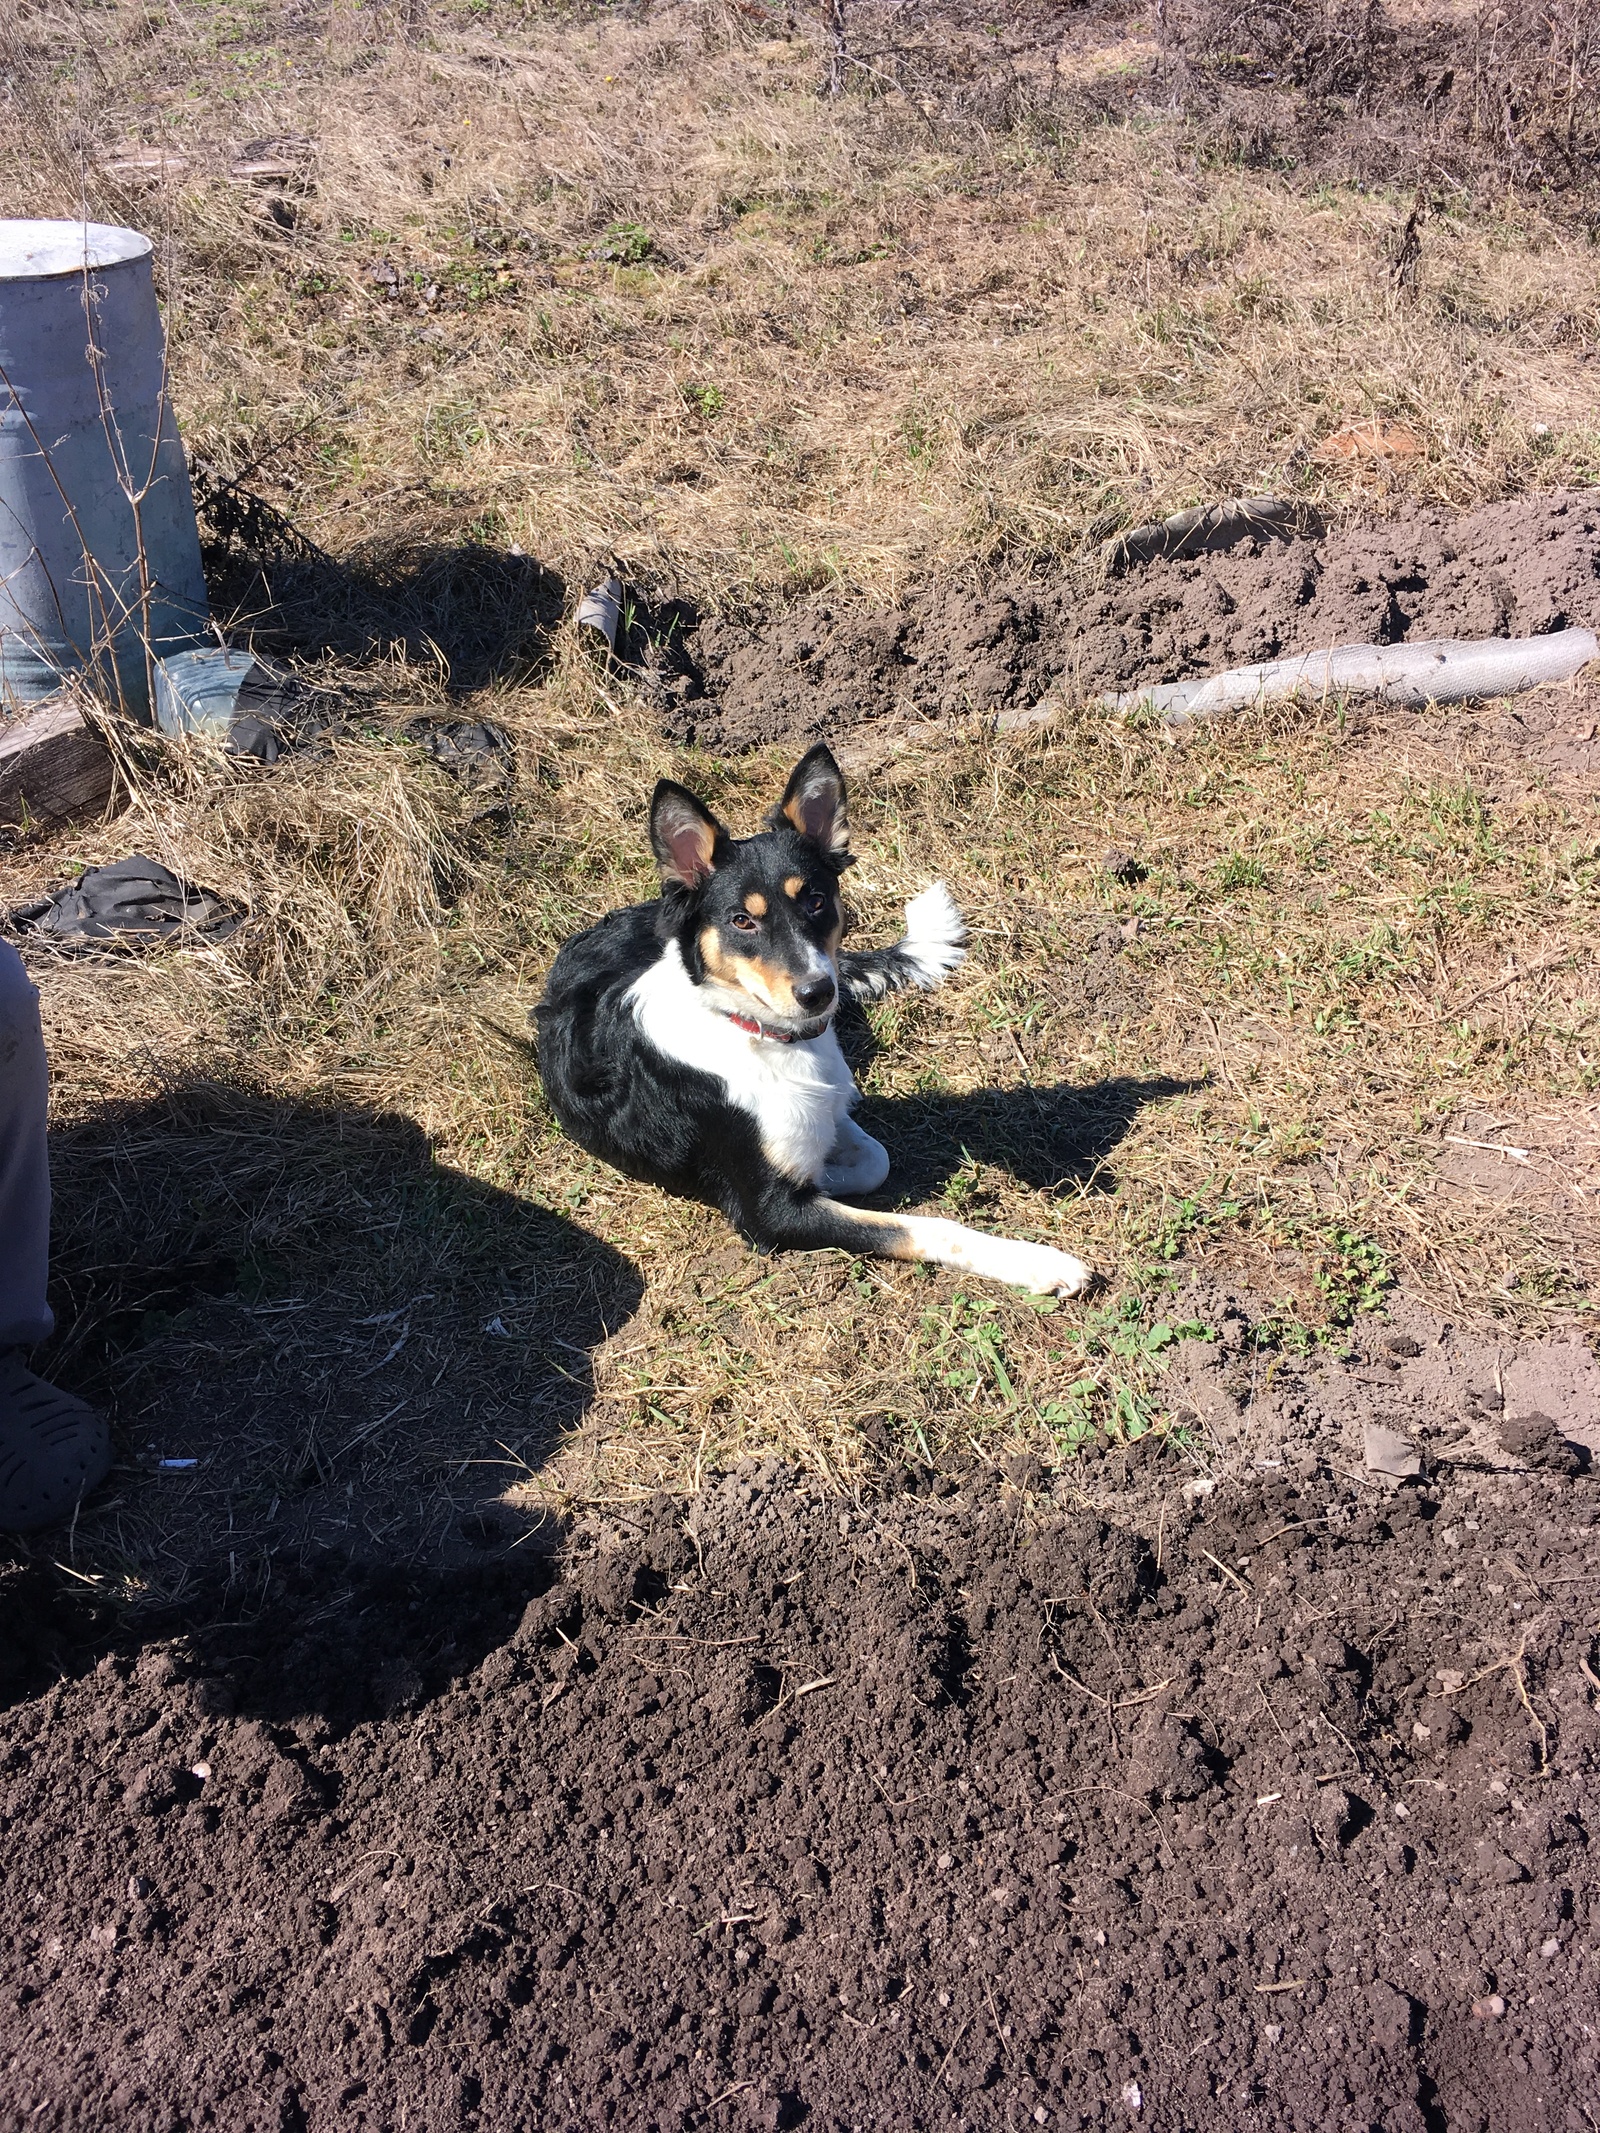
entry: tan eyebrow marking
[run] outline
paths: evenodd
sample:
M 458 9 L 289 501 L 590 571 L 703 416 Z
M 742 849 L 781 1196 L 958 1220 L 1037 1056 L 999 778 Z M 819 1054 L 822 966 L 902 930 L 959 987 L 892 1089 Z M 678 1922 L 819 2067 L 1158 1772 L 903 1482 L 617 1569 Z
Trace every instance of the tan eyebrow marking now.
M 744 898 L 744 907 L 749 914 L 759 917 L 766 915 L 768 909 L 767 898 L 760 891 L 752 891 Z
M 792 899 L 797 898 L 804 886 L 804 877 L 797 875 L 786 878 L 783 885 L 786 894 Z

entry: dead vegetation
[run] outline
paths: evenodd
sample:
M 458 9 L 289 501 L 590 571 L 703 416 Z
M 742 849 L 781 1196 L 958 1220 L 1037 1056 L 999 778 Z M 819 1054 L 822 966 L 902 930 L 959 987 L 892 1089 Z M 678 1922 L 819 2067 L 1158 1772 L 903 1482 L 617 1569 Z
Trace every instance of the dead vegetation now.
M 758 1262 L 711 1215 L 616 1178 L 564 1142 L 544 1110 L 521 1038 L 544 965 L 571 928 L 650 889 L 643 811 L 658 769 L 693 778 L 734 822 L 753 820 L 785 767 L 775 751 L 733 767 L 666 753 L 639 719 L 562 715 L 556 685 L 500 706 L 520 747 L 512 830 L 484 845 L 469 801 L 405 742 L 348 742 L 329 763 L 152 776 L 114 834 L 253 902 L 255 920 L 223 947 L 146 962 L 72 963 L 41 969 L 61 1113 L 62 1266 L 81 1320 L 127 1311 L 127 1268 L 178 1270 L 156 1320 L 116 1325 L 99 1383 L 169 1426 L 170 1389 L 201 1365 L 227 1411 L 253 1416 L 261 1470 L 244 1494 L 257 1519 L 292 1493 L 271 1419 L 291 1412 L 296 1475 L 316 1469 L 305 1447 L 363 1446 L 327 1477 L 372 1498 L 471 1455 L 548 1501 L 626 1493 L 773 1445 L 842 1480 L 878 1441 L 927 1457 L 1026 1450 L 1057 1462 L 1102 1436 L 1137 1441 L 1158 1423 L 1165 1350 L 1185 1329 L 1187 1268 L 1261 1298 L 1273 1341 L 1314 1347 L 1400 1284 L 1459 1320 L 1498 1318 L 1511 1333 L 1569 1323 L 1594 1281 L 1594 803 L 1561 783 L 1506 791 L 1493 742 L 1441 714 L 1431 730 L 1359 734 L 1332 711 L 1201 736 L 1183 751 L 1085 719 L 1025 744 L 955 739 L 860 784 L 852 898 L 871 937 L 890 937 L 903 896 L 942 873 L 974 918 L 978 952 L 944 994 L 882 1007 L 859 1040 L 870 1125 L 895 1151 L 900 1190 L 919 1203 L 1071 1248 L 1108 1270 L 1108 1293 L 1083 1313 L 971 1292 L 947 1276 L 833 1259 Z M 1458 1143 L 1515 1146 L 1533 1130 L 1549 1158 L 1529 1191 L 1497 1197 L 1498 1155 L 1461 1174 Z M 206 1301 L 202 1273 L 219 1258 L 245 1273 L 243 1301 Z M 408 1399 L 403 1457 L 363 1434 Z M 267 1370 L 259 1340 L 284 1311 L 294 1344 Z M 426 1134 L 378 1161 L 402 1119 Z M 403 1318 L 413 1346 L 387 1359 L 390 1332 Z M 552 1426 L 583 1425 L 559 1460 Z
M 1457 502 L 1593 478 L 1594 252 L 1560 198 L 1445 190 L 1426 224 L 1413 296 L 1396 301 L 1389 270 L 1414 201 L 1414 169 L 1365 188 L 1274 155 L 1233 155 L 1158 82 L 1152 24 L 1043 7 L 1008 13 L 999 38 L 958 10 L 852 7 L 848 93 L 822 97 L 818 18 L 801 9 L 796 30 L 751 5 L 558 12 L 434 7 L 407 37 L 393 8 L 178 12 L 153 39 L 133 6 L 96 8 L 92 65 L 71 10 L 29 12 L 5 159 L 17 210 L 125 216 L 159 232 L 186 436 L 203 463 L 284 509 L 301 535 L 343 559 L 379 542 L 512 545 L 571 582 L 616 557 L 634 582 L 726 606 L 840 581 L 889 588 L 940 563 L 1059 554 L 1110 513 L 1136 522 L 1215 495 L 1272 489 L 1335 504 L 1351 492 L 1315 461 L 1316 445 L 1352 419 L 1388 415 L 1418 426 L 1427 448 L 1412 491 Z M 1281 115 L 1294 95 L 1267 84 L 1259 93 Z M 1013 83 L 991 109 L 979 87 Z
M 227 944 L 147 961 L 39 962 L 60 1112 L 61 1265 L 75 1368 L 140 1445 L 182 1434 L 189 1393 L 243 1444 L 237 1469 L 181 1512 L 116 1507 L 79 1543 L 160 1584 L 160 1546 L 237 1519 L 241 1550 L 276 1546 L 285 1503 L 390 1505 L 426 1479 L 446 1509 L 470 1459 L 506 1460 L 549 1500 L 636 1493 L 766 1445 L 848 1481 L 873 1443 L 1068 1458 L 1098 1436 L 1152 1436 L 1178 1266 L 1249 1287 L 1285 1342 L 1316 1342 L 1402 1281 L 1447 1311 L 1535 1330 L 1584 1309 L 1597 1267 L 1589 1197 L 1464 1197 L 1435 1189 L 1443 1134 L 1537 1101 L 1551 1147 L 1586 1145 L 1596 1099 L 1593 781 L 1505 773 L 1492 728 L 1452 719 L 1363 732 L 1337 711 L 1246 722 L 1181 749 L 1083 716 L 1021 743 L 956 733 L 861 785 L 852 894 L 871 937 L 891 936 L 903 897 L 941 873 L 974 919 L 977 953 L 946 994 L 883 1008 L 861 1040 L 871 1116 L 917 1198 L 1089 1256 L 1112 1286 L 1087 1314 L 968 1294 L 944 1277 L 825 1259 L 759 1264 L 711 1217 L 601 1172 L 554 1131 L 522 1040 L 544 967 L 569 931 L 651 887 L 642 822 L 652 781 L 669 770 L 748 823 L 786 766 L 777 750 L 734 765 L 669 750 L 618 677 L 602 675 L 559 617 L 599 565 L 712 606 L 760 605 L 824 583 L 886 591 L 922 572 L 1073 555 L 1096 530 L 1263 486 L 1337 513 L 1354 499 L 1454 502 L 1595 480 L 1596 256 L 1565 204 L 1515 191 L 1436 203 L 1403 293 L 1389 267 L 1413 200 L 1247 157 L 1219 163 L 1190 115 L 1148 101 L 1154 22 L 1019 8 L 998 41 L 954 10 L 942 76 L 930 56 L 940 11 L 908 8 L 887 53 L 889 11 L 853 7 L 845 93 L 830 98 L 815 15 L 772 7 L 180 9 L 161 20 L 114 0 L 87 12 L 28 9 L 4 157 L 15 211 L 127 218 L 160 232 L 179 408 L 195 454 L 277 516 L 212 524 L 239 621 L 356 706 L 340 737 L 269 771 L 146 743 L 114 821 L 20 844 L 0 861 L 8 903 L 74 864 L 141 848 L 252 911 Z M 445 776 L 405 728 L 466 694 L 516 742 L 515 785 L 491 800 Z M 1402 419 L 1424 444 L 1403 467 L 1330 464 L 1314 447 L 1347 422 Z
M 1384 0 L 1279 0 L 1265 7 L 1239 0 L 1165 0 L 1159 11 L 1164 58 L 1198 109 L 1211 102 L 1250 160 L 1289 155 L 1310 164 L 1344 168 L 1388 182 L 1472 192 L 1511 185 L 1563 194 L 1592 222 L 1600 164 L 1600 26 L 1583 0 L 1539 0 L 1539 4 L 1507 7 L 1488 0 L 1433 6 L 1384 5 Z M 1298 106 L 1282 104 L 1284 85 L 1303 94 Z

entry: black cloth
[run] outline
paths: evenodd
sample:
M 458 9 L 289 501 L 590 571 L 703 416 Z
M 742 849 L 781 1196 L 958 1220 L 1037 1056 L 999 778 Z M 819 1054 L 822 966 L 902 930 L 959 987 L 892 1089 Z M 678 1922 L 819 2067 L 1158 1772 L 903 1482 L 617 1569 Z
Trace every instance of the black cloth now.
M 234 932 L 243 915 L 212 892 L 183 881 L 155 860 L 137 854 L 109 865 L 89 869 L 77 882 L 65 886 L 46 899 L 14 911 L 11 919 L 19 931 L 66 946 L 117 940 L 140 945 L 193 932 L 215 942 Z

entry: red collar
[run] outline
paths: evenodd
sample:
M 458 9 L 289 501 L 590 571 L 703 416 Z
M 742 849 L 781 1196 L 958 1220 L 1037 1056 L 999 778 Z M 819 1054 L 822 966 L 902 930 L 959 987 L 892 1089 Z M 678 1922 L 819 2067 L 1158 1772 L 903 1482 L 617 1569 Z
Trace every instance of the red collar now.
M 813 1041 L 813 1039 L 802 1037 L 795 1033 L 788 1033 L 769 1029 L 753 1018 L 726 1010 L 726 1017 L 734 1026 L 747 1033 L 787 1044 L 802 1041 Z

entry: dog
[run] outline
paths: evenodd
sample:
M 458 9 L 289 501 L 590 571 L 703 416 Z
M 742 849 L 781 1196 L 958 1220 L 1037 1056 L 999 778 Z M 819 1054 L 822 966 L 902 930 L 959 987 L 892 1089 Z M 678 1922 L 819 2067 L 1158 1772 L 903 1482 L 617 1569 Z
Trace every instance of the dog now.
M 693 793 L 669 779 L 657 784 L 650 809 L 650 840 L 663 877 L 660 899 L 612 913 L 561 947 L 534 1015 L 540 1076 L 557 1119 L 580 1147 L 628 1175 L 716 1206 L 759 1250 L 824 1248 L 937 1264 L 1036 1293 L 1076 1296 L 1092 1279 L 1083 1262 L 1047 1246 L 989 1235 L 945 1219 L 877 1212 L 844 1204 L 886 1182 L 890 1157 L 851 1117 L 860 1095 L 833 1026 L 843 992 L 865 1001 L 908 987 L 935 988 L 963 957 L 968 929 L 944 885 L 935 883 L 905 905 L 906 935 L 894 948 L 843 953 L 840 878 L 852 862 L 844 779 L 828 747 L 819 743 L 800 760 L 760 834 L 736 840 Z

